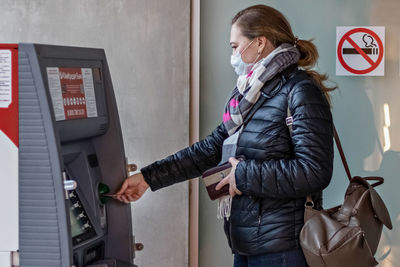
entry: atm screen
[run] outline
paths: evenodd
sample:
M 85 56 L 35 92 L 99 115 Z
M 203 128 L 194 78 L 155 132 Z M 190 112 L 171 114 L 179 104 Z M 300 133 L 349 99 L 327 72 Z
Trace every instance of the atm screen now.
M 69 211 L 70 215 L 71 233 L 72 238 L 76 238 L 75 237 L 80 235 L 84 233 L 86 231 L 84 231 L 82 223 L 79 222 L 74 213 L 71 207 Z
M 51 96 L 56 121 L 79 119 L 98 117 L 97 105 L 96 100 L 93 76 L 97 77 L 98 69 L 94 69 L 94 74 L 92 68 L 75 68 L 53 67 L 47 67 L 46 69 L 50 94 Z
M 71 230 L 72 242 L 74 246 L 79 244 L 91 238 L 96 236 L 96 233 L 90 220 L 75 190 L 69 191 L 69 208 L 70 222 Z

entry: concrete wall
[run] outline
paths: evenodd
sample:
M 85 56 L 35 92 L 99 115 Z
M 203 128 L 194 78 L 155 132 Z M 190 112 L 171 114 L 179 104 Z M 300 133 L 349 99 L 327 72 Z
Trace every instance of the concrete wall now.
M 74 0 L 70 1 L 58 0 L 0 0 L 0 43 L 29 42 L 104 48 L 108 59 L 119 109 L 126 151 L 129 161 L 137 164 L 141 167 L 189 145 L 189 61 L 190 15 L 190 1 L 178 0 L 165 1 L 151 0 Z M 188 258 L 188 187 L 186 182 L 154 193 L 147 192 L 142 199 L 132 205 L 134 232 L 137 242 L 144 242 L 144 250 L 136 254 L 135 263 L 141 266 L 155 266 L 172 267 L 187 266 Z
M 201 16 L 200 101 L 200 138 L 204 137 L 217 125 L 221 122 L 224 104 L 236 81 L 236 77 L 230 65 L 231 49 L 229 45 L 230 21 L 238 11 L 254 4 L 267 4 L 281 11 L 288 19 L 292 26 L 294 32 L 301 40 L 314 38 L 320 54 L 320 59 L 316 69 L 329 75 L 331 81 L 336 82 L 339 87 L 333 94 L 333 116 L 353 175 L 366 176 L 378 175 L 385 177 L 385 184 L 376 188 L 388 206 L 394 227 L 393 232 L 385 229 L 376 256 L 382 267 L 397 266 L 400 259 L 400 211 L 398 190 L 400 183 L 398 178 L 400 158 L 399 125 L 399 84 L 400 80 L 399 69 L 400 48 L 399 30 L 400 20 L 398 14 L 400 3 L 396 0 L 381 1 L 373 0 L 344 1 L 340 0 L 303 1 L 291 0 L 284 1 L 276 0 L 261 1 L 249 0 L 241 1 L 219 0 L 202 0 L 201 5 Z M 335 75 L 336 26 L 369 26 L 386 26 L 385 77 L 344 77 Z M 216 205 L 208 199 L 206 191 L 200 186 L 199 259 L 199 267 L 210 267 L 231 266 L 233 259 L 222 231 L 222 222 L 215 219 Z M 336 152 L 333 178 L 331 183 L 325 191 L 324 207 L 328 208 L 342 203 L 348 182 L 338 153 Z M 380 150 L 387 142 L 382 135 L 385 122 L 383 111 L 384 102 L 390 106 L 390 128 L 391 146 L 385 151 Z

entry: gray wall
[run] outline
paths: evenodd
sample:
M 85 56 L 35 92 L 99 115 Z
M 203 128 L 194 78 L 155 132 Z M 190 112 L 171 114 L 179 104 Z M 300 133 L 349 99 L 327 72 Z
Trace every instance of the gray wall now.
M 190 2 L 182 0 L 163 1 L 153 0 L 140 1 L 136 0 L 75 0 L 71 1 L 55 0 L 8 0 L 0 0 L 0 43 L 30 42 L 104 48 L 107 56 L 119 109 L 126 151 L 130 161 L 141 167 L 174 152 L 188 144 L 189 128 L 189 66 Z M 171 267 L 186 266 L 188 261 L 188 184 L 184 183 L 153 193 L 147 192 L 143 198 L 132 205 L 134 232 L 137 242 L 144 242 L 144 250 L 137 253 L 135 263 L 141 266 L 160 266 Z
M 380 175 L 385 178 L 385 184 L 377 188 L 389 209 L 394 226 L 393 232 L 385 230 L 376 257 L 382 262 L 381 266 L 396 266 L 400 260 L 399 254 L 400 234 L 400 208 L 398 197 L 398 189 L 400 185 L 398 178 L 400 158 L 399 125 L 399 109 L 398 104 L 399 94 L 398 85 L 400 81 L 399 72 L 399 47 L 400 19 L 397 13 L 400 7 L 400 3 L 396 0 L 381 1 L 369 0 L 344 1 L 340 0 L 319 0 L 253 1 L 205 0 L 201 2 L 201 85 L 200 138 L 204 137 L 221 122 L 224 104 L 229 93 L 235 84 L 236 77 L 229 63 L 231 51 L 229 44 L 230 20 L 239 10 L 255 4 L 267 4 L 281 11 L 289 20 L 293 28 L 294 33 L 302 39 L 314 38 L 320 54 L 320 59 L 316 69 L 328 75 L 341 88 L 333 93 L 333 116 L 345 149 L 353 175 L 367 176 Z M 386 54 L 385 77 L 339 77 L 335 75 L 336 26 L 386 26 Z M 209 200 L 204 188 L 200 187 L 200 207 L 199 258 L 201 267 L 232 266 L 232 258 L 222 228 L 222 222 L 215 219 L 216 205 Z M 335 168 L 332 182 L 325 192 L 324 207 L 330 207 L 341 203 L 347 183 L 345 174 L 338 154 L 335 154 Z M 391 122 L 390 131 L 392 147 L 383 153 L 379 150 L 379 145 L 384 146 L 383 127 L 384 123 L 383 110 L 383 103 L 388 103 L 390 107 Z

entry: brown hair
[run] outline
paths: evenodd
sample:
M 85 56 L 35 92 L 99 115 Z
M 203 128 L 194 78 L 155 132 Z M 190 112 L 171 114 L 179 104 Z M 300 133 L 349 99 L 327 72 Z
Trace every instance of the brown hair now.
M 300 53 L 300 58 L 297 64 L 307 73 L 322 90 L 329 101 L 330 99 L 329 92 L 335 90 L 337 86 L 331 87 L 327 87 L 324 83 L 329 77 L 325 74 L 321 74 L 311 69 L 316 63 L 319 56 L 316 46 L 312 42 L 312 40 L 301 40 L 294 36 L 290 25 L 286 18 L 277 10 L 271 7 L 264 5 L 255 5 L 238 12 L 232 20 L 232 25 L 235 24 L 240 28 L 243 35 L 249 39 L 253 39 L 259 36 L 265 36 L 276 48 L 283 43 L 290 43 L 296 46 Z

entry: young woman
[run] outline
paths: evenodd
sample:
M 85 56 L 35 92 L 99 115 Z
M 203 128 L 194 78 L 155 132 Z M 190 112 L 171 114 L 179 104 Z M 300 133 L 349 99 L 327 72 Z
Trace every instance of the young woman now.
M 134 201 L 140 198 L 149 186 L 153 191 L 169 185 L 199 176 L 206 170 L 229 160 L 233 167 L 231 173 L 218 184 L 217 189 L 229 183 L 231 199 L 226 202 L 230 211 L 224 214 L 225 220 L 224 228 L 232 251 L 235 255 L 234 267 L 281 266 L 307 266 L 299 242 L 299 234 L 303 224 L 304 203 L 306 195 L 311 195 L 315 206 L 321 209 L 322 191 L 330 182 L 333 165 L 333 131 L 328 92 L 334 89 L 326 87 L 323 83 L 327 77 L 309 69 L 316 63 L 318 56 L 316 47 L 309 41 L 299 39 L 294 35 L 288 22 L 280 12 L 268 6 L 258 5 L 241 10 L 232 20 L 230 43 L 233 51 L 231 59 L 231 64 L 238 75 L 237 84 L 226 105 L 222 123 L 205 139 L 166 158 L 141 169 L 141 173 L 128 177 L 120 189 L 118 199 L 125 202 Z M 258 101 L 263 101 L 254 113 L 253 108 Z M 242 154 L 246 160 L 239 161 L 235 158 Z

